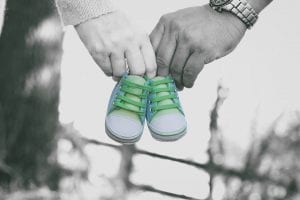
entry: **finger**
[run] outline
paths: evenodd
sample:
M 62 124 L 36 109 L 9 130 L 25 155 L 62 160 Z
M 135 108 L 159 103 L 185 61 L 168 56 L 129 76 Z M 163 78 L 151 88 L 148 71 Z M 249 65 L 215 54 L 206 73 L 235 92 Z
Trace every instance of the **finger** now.
M 176 40 L 174 35 L 173 34 L 165 33 L 162 40 L 159 45 L 156 56 L 157 68 L 157 74 L 160 76 L 167 76 L 169 73 L 169 69 L 176 47 Z
M 120 77 L 112 77 L 113 80 L 117 82 L 122 78 Z
M 125 52 L 125 55 L 127 59 L 127 62 L 129 70 L 129 74 L 133 75 L 137 75 L 142 76 L 145 74 L 145 64 L 144 59 L 141 52 L 139 47 L 137 46 L 136 46 L 129 49 Z
M 172 62 L 170 68 L 170 72 L 174 80 L 176 85 L 179 90 L 183 89 L 183 84 L 182 80 L 183 72 L 184 67 L 190 55 L 190 51 L 188 47 L 185 45 L 181 43 L 180 42 L 177 46 L 175 53 L 173 57 Z
M 112 53 L 110 57 L 111 62 L 112 66 L 112 69 L 113 77 L 118 78 L 122 77 L 125 73 L 126 72 L 126 68 L 124 54 L 120 52 L 116 53 Z
M 184 68 L 183 73 L 183 85 L 188 88 L 190 88 L 193 86 L 196 79 L 198 75 L 202 70 L 204 66 L 204 62 L 205 58 L 204 54 L 200 54 L 196 52 L 194 52 L 189 58 Z
M 154 50 L 156 52 L 159 46 L 159 44 L 162 39 L 164 32 L 164 26 L 160 23 L 158 23 L 153 30 L 150 35 L 150 40 Z
M 146 76 L 149 78 L 154 78 L 156 76 L 157 68 L 156 60 L 154 51 L 151 44 L 149 40 L 142 45 L 141 50 L 143 57 L 145 65 L 146 71 Z
M 98 53 L 100 54 L 93 55 L 93 58 L 96 63 L 102 70 L 107 76 L 112 76 L 112 67 L 110 59 L 108 54 L 104 53 Z

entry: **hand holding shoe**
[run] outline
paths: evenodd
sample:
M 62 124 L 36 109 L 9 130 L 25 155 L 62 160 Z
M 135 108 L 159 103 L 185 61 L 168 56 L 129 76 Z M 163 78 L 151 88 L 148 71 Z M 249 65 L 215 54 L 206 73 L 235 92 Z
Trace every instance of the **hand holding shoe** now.
M 156 68 L 155 55 L 147 33 L 138 32 L 136 27 L 134 27 L 123 13 L 119 11 L 117 11 L 94 18 L 75 26 L 78 33 L 81 39 L 92 56 L 95 61 L 107 76 L 112 76 L 119 79 L 126 71 L 125 57 L 127 59 L 127 63 L 129 68 L 130 74 L 143 76 L 144 74 L 151 78 L 156 75 Z

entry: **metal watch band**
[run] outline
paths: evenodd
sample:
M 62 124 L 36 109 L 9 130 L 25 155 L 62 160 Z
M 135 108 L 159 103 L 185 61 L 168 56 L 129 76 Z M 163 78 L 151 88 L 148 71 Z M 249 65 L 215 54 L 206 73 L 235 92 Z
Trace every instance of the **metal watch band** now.
M 233 0 L 228 4 L 223 6 L 222 9 L 233 13 L 234 14 L 241 20 L 242 20 L 249 29 L 254 25 L 258 18 L 258 14 L 256 12 L 246 0 Z

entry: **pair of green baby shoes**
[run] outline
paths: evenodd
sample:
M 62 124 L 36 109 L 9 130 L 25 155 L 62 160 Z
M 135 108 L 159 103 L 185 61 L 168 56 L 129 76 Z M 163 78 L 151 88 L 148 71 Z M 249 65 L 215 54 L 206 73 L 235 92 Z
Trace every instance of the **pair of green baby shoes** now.
M 110 98 L 105 123 L 106 132 L 108 136 L 114 140 L 123 144 L 132 144 L 136 142 L 140 139 L 143 132 L 144 125 L 145 119 L 152 136 L 159 141 L 174 141 L 182 137 L 186 133 L 187 125 L 183 111 L 181 106 L 173 79 L 169 76 L 163 77 L 159 76 L 152 79 L 148 79 L 143 77 L 125 74 L 116 85 Z

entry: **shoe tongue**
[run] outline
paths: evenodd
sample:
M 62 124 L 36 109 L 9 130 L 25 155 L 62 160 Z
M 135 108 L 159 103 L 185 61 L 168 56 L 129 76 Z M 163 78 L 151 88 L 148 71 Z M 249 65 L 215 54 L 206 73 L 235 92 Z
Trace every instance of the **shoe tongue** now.
M 170 99 L 165 99 L 167 100 L 163 100 L 159 102 L 158 101 L 158 105 L 166 105 L 171 104 L 174 102 Z M 168 88 L 168 84 L 160 84 L 155 86 L 153 87 L 155 88 Z M 168 95 L 171 93 L 169 92 L 159 92 L 155 94 L 158 96 L 163 96 Z M 165 77 L 159 76 L 156 77 L 151 80 L 154 81 L 159 81 L 165 79 Z
M 144 85 L 146 81 L 143 77 L 134 75 L 128 75 L 126 79 L 129 81 L 139 85 Z M 137 96 L 127 93 L 126 92 L 125 96 L 135 101 L 140 102 L 141 102 L 141 98 L 137 97 Z M 140 94 L 144 93 L 142 89 L 130 87 L 130 89 L 128 89 L 135 93 Z M 133 109 L 137 111 L 139 111 L 140 108 L 137 106 L 124 102 L 124 104 Z

